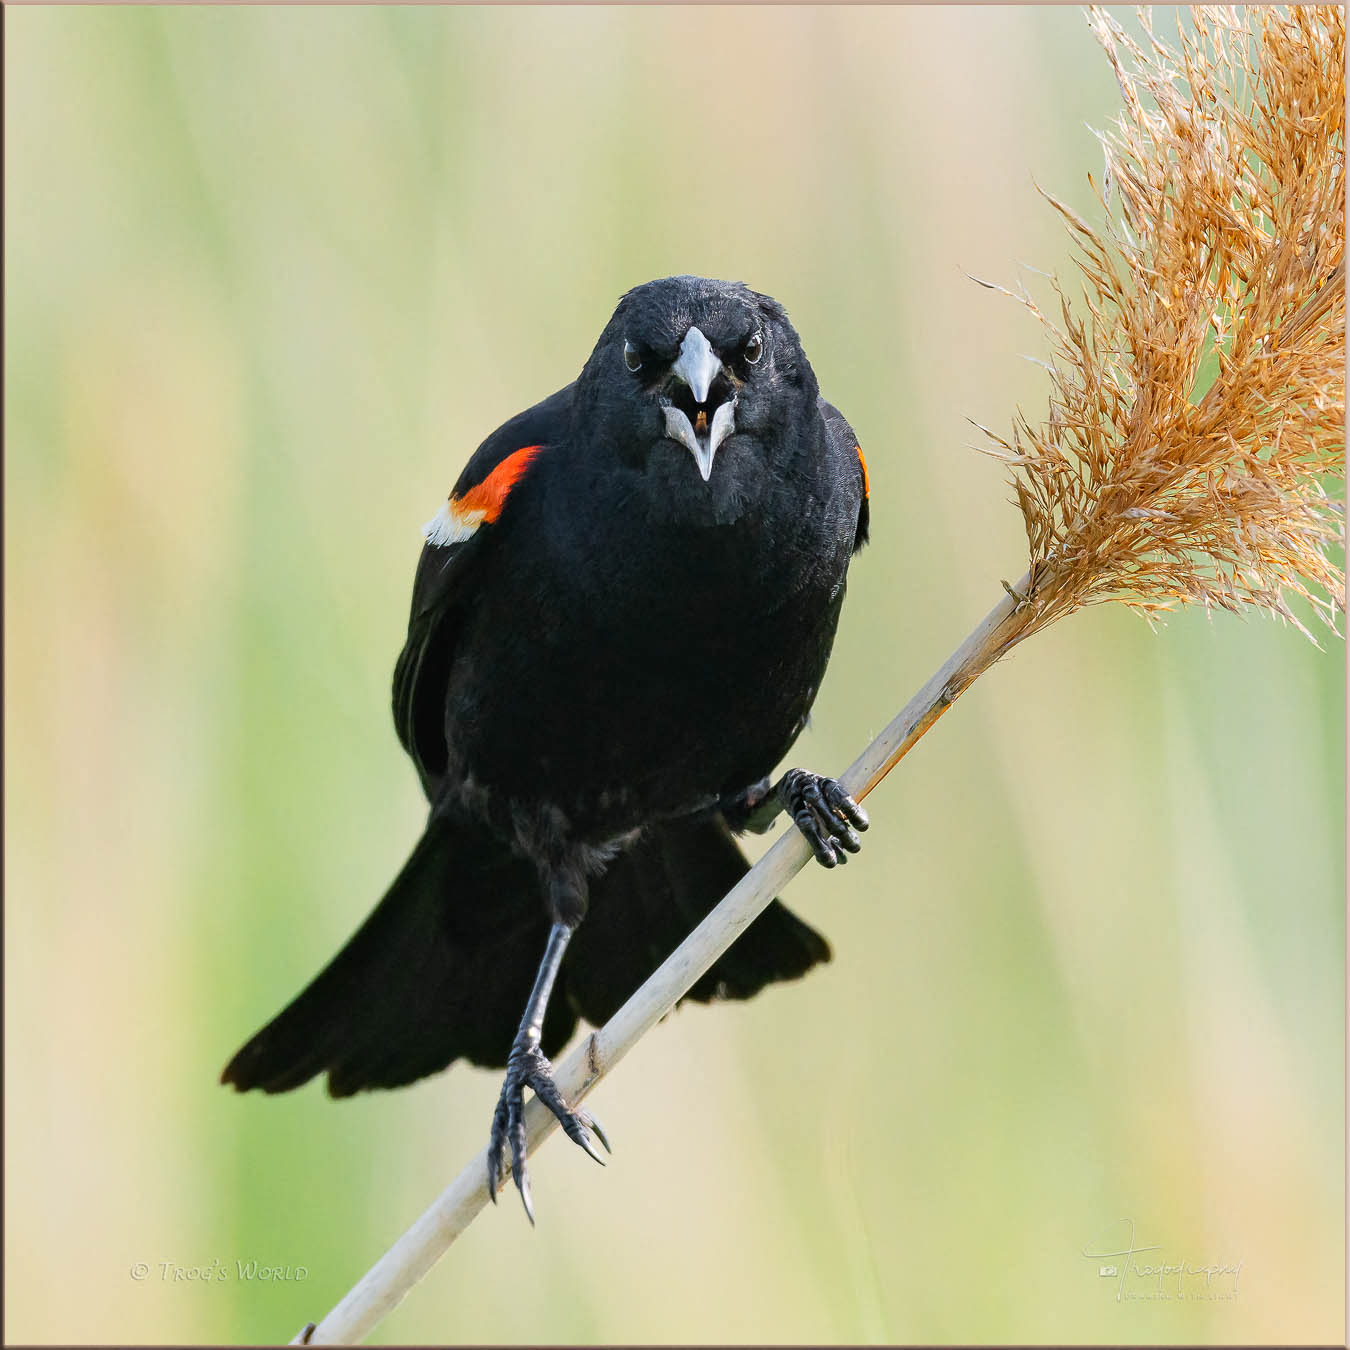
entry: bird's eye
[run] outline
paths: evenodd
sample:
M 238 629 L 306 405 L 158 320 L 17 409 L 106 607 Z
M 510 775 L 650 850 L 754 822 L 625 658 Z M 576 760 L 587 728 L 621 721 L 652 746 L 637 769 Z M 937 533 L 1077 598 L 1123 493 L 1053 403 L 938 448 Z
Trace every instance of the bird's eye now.
M 625 340 L 624 347 L 624 361 L 627 368 L 630 372 L 638 372 L 642 366 L 642 358 L 640 352 L 629 341 Z
M 743 350 L 744 359 L 749 364 L 756 364 L 761 358 L 764 347 L 762 335 L 756 331 L 747 341 Z

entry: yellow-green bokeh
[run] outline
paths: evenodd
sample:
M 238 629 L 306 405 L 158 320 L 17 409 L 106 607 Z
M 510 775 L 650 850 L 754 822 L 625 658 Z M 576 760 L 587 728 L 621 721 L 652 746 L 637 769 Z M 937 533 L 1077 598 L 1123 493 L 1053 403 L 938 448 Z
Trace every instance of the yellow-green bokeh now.
M 388 722 L 387 689 L 424 521 L 483 434 L 574 375 L 623 289 L 677 270 L 740 278 L 788 304 L 825 389 L 858 428 L 871 465 L 874 544 L 858 561 L 830 675 L 796 759 L 825 770 L 845 764 L 1024 569 L 1024 541 L 1001 467 L 966 446 L 1045 399 L 1041 336 L 1019 307 L 966 279 L 1067 268 L 1067 240 L 1033 178 L 1085 210 L 1117 88 L 1077 9 L 10 9 L 6 15 L 6 1334 L 20 1341 L 276 1340 L 321 1316 L 484 1141 L 497 1076 L 462 1068 L 406 1091 L 333 1104 L 317 1085 L 277 1101 L 227 1094 L 214 1080 L 229 1052 L 318 969 L 371 906 L 418 833 L 422 803 Z M 866 853 L 843 873 L 805 872 L 790 898 L 835 944 L 830 968 L 746 1006 L 686 1010 L 656 1028 L 593 1099 L 617 1147 L 607 1172 L 553 1142 L 536 1162 L 537 1232 L 512 1205 L 485 1215 L 375 1337 L 387 1341 L 1339 1341 L 1343 1334 L 1343 651 L 1267 621 L 1182 614 L 1156 634 L 1122 609 L 1097 609 L 1041 635 L 985 678 L 874 797 Z M 1243 1264 L 1235 1299 L 1124 1301 L 1090 1258 L 1128 1220 L 1171 1261 Z M 239 1280 L 237 1261 L 307 1268 L 305 1280 Z M 204 1284 L 171 1276 L 195 1265 L 232 1277 Z

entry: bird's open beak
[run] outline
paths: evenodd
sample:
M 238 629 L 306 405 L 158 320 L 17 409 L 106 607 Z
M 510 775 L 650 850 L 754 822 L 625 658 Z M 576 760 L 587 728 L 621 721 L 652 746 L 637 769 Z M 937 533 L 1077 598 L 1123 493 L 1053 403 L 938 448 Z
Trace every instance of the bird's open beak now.
M 721 384 L 727 395 L 710 412 L 708 403 L 723 366 L 704 334 L 696 327 L 691 327 L 683 340 L 678 358 L 670 370 L 674 380 L 685 387 L 661 399 L 668 437 L 684 445 L 692 452 L 704 482 L 709 480 L 716 450 L 734 430 L 734 409 L 737 401 L 724 379 Z

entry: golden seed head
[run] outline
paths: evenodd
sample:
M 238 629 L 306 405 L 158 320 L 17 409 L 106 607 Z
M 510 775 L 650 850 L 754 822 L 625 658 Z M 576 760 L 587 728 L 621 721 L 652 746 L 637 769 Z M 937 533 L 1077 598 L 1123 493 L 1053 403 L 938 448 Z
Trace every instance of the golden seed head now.
M 1106 169 L 1098 195 L 1105 219 L 1099 230 L 1052 197 L 1077 246 L 1083 296 L 1073 300 L 1056 280 L 1057 318 L 1043 313 L 1023 289 L 1018 295 L 1044 325 L 1052 346 L 1050 411 L 1039 425 L 1018 414 L 1009 439 L 988 434 L 1009 463 L 1031 550 L 1030 623 L 1033 630 L 1083 604 L 1116 598 L 1146 613 L 1189 602 L 1228 609 L 1263 608 L 1299 625 L 1287 597 L 1301 595 L 1331 627 L 1344 604 L 1344 575 L 1330 554 L 1343 540 L 1345 317 L 1344 260 L 1344 13 L 1338 7 L 1188 9 L 1194 24 L 1171 45 L 1155 35 L 1145 10 L 1146 50 L 1129 38 L 1112 16 L 1094 7 L 1090 20 L 1119 80 L 1125 110 L 1102 139 Z

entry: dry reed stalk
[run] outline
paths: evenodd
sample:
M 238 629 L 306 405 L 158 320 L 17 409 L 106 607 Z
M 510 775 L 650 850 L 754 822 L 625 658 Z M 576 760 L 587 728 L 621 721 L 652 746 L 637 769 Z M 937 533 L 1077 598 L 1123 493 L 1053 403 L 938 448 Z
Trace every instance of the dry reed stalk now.
M 1044 323 L 1053 351 L 1049 415 L 1037 425 L 1018 415 L 1009 439 L 991 435 L 994 453 L 1009 462 L 1030 545 L 1030 568 L 972 634 L 843 776 L 851 791 L 863 798 L 978 676 L 1024 638 L 1089 602 L 1118 599 L 1149 616 L 1180 603 L 1269 611 L 1308 631 L 1288 602 L 1295 595 L 1330 626 L 1344 605 L 1344 576 L 1328 552 L 1343 540 L 1341 508 L 1326 489 L 1344 478 L 1344 17 L 1334 6 L 1286 10 L 1199 10 L 1173 47 L 1157 39 L 1144 12 L 1145 44 L 1137 45 L 1104 11 L 1091 10 L 1091 23 L 1119 79 L 1126 110 L 1104 142 L 1103 226 L 1098 230 L 1052 197 L 1077 242 L 1084 295 L 1080 309 L 1057 283 L 1060 321 L 1049 320 L 1024 291 L 1016 295 Z M 558 1086 L 577 1101 L 663 1016 L 812 856 L 800 833 L 790 829 L 607 1025 L 589 1036 L 557 1066 Z M 486 1157 L 479 1155 L 311 1334 L 314 1344 L 359 1341 L 393 1308 L 486 1203 Z M 552 1114 L 532 1100 L 526 1112 L 531 1152 L 557 1126 Z

